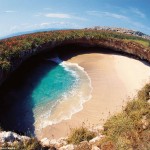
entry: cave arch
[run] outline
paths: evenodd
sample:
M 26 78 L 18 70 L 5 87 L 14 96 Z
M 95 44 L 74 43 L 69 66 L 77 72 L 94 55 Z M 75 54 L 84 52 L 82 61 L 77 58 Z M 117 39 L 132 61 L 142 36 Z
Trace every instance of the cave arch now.
M 150 57 L 149 53 L 146 51 L 142 51 L 144 50 L 137 46 L 140 46 L 133 43 L 132 43 L 125 45 L 122 43 L 117 43 L 120 41 L 110 41 L 112 40 L 104 41 L 87 39 L 79 39 L 75 40 L 69 40 L 58 42 L 52 42 L 41 45 L 30 51 L 30 53 L 26 53 L 25 55 L 21 54 L 19 55 L 22 56 L 12 62 L 12 67 L 15 67 L 10 71 L 12 72 L 8 72 L 6 76 L 3 77 L 5 80 L 4 84 L 1 87 L 1 89 L 5 88 L 6 85 L 6 91 L 7 89 L 7 83 L 11 80 L 13 80 L 13 75 L 18 73 L 19 69 L 24 65 L 27 67 L 34 67 L 29 65 L 32 63 L 35 65 L 39 62 L 42 57 L 42 59 L 46 57 L 48 57 L 46 58 L 57 56 L 55 55 L 59 55 L 61 57 L 63 55 L 74 53 L 76 55 L 78 55 L 80 53 L 89 53 L 93 52 L 106 53 L 111 53 L 122 54 L 126 56 L 142 59 L 149 61 L 149 57 Z M 3 91 L 4 90 L 0 90 L 2 93 Z M 67 56 L 66 59 L 68 59 Z M 31 121 L 34 122 L 34 120 Z M 25 56 L 24 58 L 22 57 Z M 17 76 L 16 79 L 17 81 Z

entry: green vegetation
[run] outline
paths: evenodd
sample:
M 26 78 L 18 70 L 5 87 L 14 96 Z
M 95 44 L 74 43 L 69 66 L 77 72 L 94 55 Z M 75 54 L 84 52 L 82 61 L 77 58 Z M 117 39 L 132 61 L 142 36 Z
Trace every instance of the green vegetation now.
M 111 147 L 118 150 L 126 150 L 131 149 L 142 150 L 146 150 L 150 149 L 150 106 L 149 102 L 147 102 L 150 98 L 149 91 L 150 93 L 150 84 L 148 84 L 140 91 L 139 92 L 137 98 L 132 101 L 128 103 L 124 110 L 120 113 L 108 119 L 104 125 L 104 129 L 103 133 L 105 136 L 99 143 L 99 147 L 103 149 L 105 148 L 107 150 L 106 147 Z
M 56 42 L 54 41 L 60 42 L 66 40 L 82 39 L 99 40 L 105 40 L 109 42 L 107 43 L 110 43 L 112 39 L 119 40 L 120 40 L 119 44 L 120 42 L 124 42 L 124 40 L 137 42 L 138 43 L 141 45 L 148 47 L 150 43 L 150 41 L 136 36 L 133 36 L 115 32 L 107 31 L 86 30 L 85 30 L 64 30 L 60 31 L 57 31 L 43 32 L 31 34 L 23 35 L 10 38 L 6 39 L 0 40 L 0 67 L 7 70 L 11 67 L 12 60 L 17 59 L 15 58 L 20 58 L 22 57 L 22 53 L 24 54 L 28 54 L 29 52 L 34 53 L 36 53 L 31 50 L 41 45 L 50 42 Z
M 150 42 L 149 41 L 137 40 L 134 42 L 139 42 L 137 43 L 141 44 L 146 47 L 150 47 Z
M 128 102 L 126 106 L 122 112 L 117 114 L 109 118 L 104 125 L 104 130 L 101 132 L 104 136 L 101 140 L 95 143 L 101 150 L 146 150 L 150 149 L 150 101 L 149 103 L 150 97 L 150 84 L 147 84 L 143 89 L 139 91 L 137 97 L 132 101 Z M 82 150 L 86 147 L 87 149 L 91 149 L 91 145 L 85 142 L 86 143 L 79 143 L 83 141 L 88 141 L 96 136 L 96 134 L 83 127 L 81 127 L 76 129 L 72 129 L 70 136 L 69 134 L 68 142 L 71 143 L 76 144 L 80 144 L 77 146 L 77 150 Z
M 138 99 L 145 101 L 148 101 L 150 98 L 150 84 L 146 84 L 143 89 L 138 92 Z
M 7 70 L 9 70 L 10 66 L 10 62 L 6 60 L 1 60 L 0 63 L 1 68 Z
M 133 39 L 129 39 L 131 40 L 126 39 L 125 41 L 130 42 L 131 41 L 136 42 L 143 45 L 145 47 L 149 48 L 150 46 L 150 41 L 149 40 L 145 40 L 141 39 L 140 40 L 136 39 L 137 40 Z
M 96 135 L 94 132 L 90 131 L 85 127 L 83 127 L 83 126 L 78 128 L 72 129 L 67 141 L 68 141 L 68 143 L 78 144 L 83 141 L 88 141 L 94 138 Z
M 34 149 L 32 150 L 38 149 L 36 150 L 41 150 L 42 147 L 37 140 L 38 139 L 32 138 L 31 140 L 27 141 L 26 140 L 23 144 L 23 142 L 19 143 L 13 145 L 14 148 L 15 146 L 15 150 L 16 149 L 20 150 L 18 149 L 26 150 L 30 150 Z

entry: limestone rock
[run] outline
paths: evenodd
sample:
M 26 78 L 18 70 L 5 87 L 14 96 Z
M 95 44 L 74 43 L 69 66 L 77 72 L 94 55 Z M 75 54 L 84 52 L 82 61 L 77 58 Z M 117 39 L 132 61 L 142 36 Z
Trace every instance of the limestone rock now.
M 0 142 L 5 143 L 3 142 L 8 142 L 21 141 L 29 140 L 30 138 L 26 136 L 21 136 L 16 133 L 10 131 L 6 132 L 7 131 L 3 131 L 1 132 L 0 133 Z
M 58 143 L 56 139 L 52 139 L 51 141 L 50 139 L 50 145 L 56 145 Z
M 101 149 L 96 146 L 92 146 L 92 150 L 99 150 Z
M 143 116 L 141 121 L 142 123 L 142 125 L 143 129 L 147 129 L 149 125 L 149 123 L 146 116 Z
M 74 145 L 72 144 L 68 144 L 70 145 L 63 146 L 58 149 L 60 150 L 74 150 Z
M 89 143 L 92 144 L 100 140 L 103 136 L 101 135 L 99 136 L 98 136 L 90 140 Z
M 49 146 L 50 144 L 50 140 L 47 138 L 43 138 L 41 141 L 42 146 Z
M 59 148 L 63 146 L 67 145 L 67 143 L 66 138 L 62 138 L 58 139 L 56 144 L 54 145 L 58 148 Z
M 67 145 L 66 138 L 62 138 L 58 139 L 59 140 L 53 139 L 49 140 L 48 138 L 44 138 L 41 140 L 41 144 L 44 146 L 53 146 L 57 148 L 59 148 L 63 146 Z

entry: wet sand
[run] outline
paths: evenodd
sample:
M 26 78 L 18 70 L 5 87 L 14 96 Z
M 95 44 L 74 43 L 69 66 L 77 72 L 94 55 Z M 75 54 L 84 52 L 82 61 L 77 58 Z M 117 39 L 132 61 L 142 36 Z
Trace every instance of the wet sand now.
M 135 96 L 138 90 L 142 88 L 149 81 L 150 73 L 150 67 L 139 61 L 134 59 L 123 56 L 112 54 L 105 54 L 94 53 L 90 54 L 84 54 L 73 57 L 67 61 L 69 62 L 76 63 L 80 66 L 83 67 L 88 74 L 91 79 L 91 83 L 93 88 L 92 94 L 92 98 L 87 102 L 83 104 L 83 109 L 79 112 L 73 115 L 71 119 L 62 121 L 62 122 L 54 125 L 48 126 L 40 131 L 42 132 L 37 132 L 36 135 L 38 139 L 47 138 L 51 139 L 53 138 L 57 139 L 61 137 L 65 137 L 70 133 L 70 128 L 74 128 L 80 126 L 84 123 L 87 126 L 92 126 L 103 125 L 106 119 L 115 113 L 121 111 L 123 106 L 125 106 L 126 102 Z M 67 109 L 67 106 L 63 109 Z

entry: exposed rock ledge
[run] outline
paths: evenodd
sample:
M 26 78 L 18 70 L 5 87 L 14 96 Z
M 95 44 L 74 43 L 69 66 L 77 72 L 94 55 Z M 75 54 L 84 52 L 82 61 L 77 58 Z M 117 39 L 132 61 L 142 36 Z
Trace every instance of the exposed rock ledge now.
M 52 150 L 50 149 L 57 150 L 76 150 L 77 147 L 81 149 L 86 147 L 90 148 L 92 150 L 100 150 L 95 144 L 103 137 L 99 132 L 99 130 L 102 130 L 102 128 L 101 126 L 97 126 L 97 127 L 90 129 L 88 129 L 96 133 L 97 136 L 92 139 L 89 141 L 84 141 L 79 144 L 80 145 L 68 144 L 67 142 L 67 138 L 69 137 L 63 137 L 59 139 L 58 140 L 54 139 L 49 140 L 48 138 L 44 138 L 40 141 L 39 142 L 42 146 L 44 150 L 44 147 L 47 147 L 45 148 Z M 4 145 L 8 145 L 5 147 L 10 148 L 8 147 L 13 148 L 16 144 L 20 144 L 28 141 L 32 139 L 31 138 L 26 136 L 22 136 L 10 131 L 6 132 L 7 131 L 1 131 L 0 134 L 0 148 L 6 146 Z
M 26 136 L 22 136 L 10 131 L 6 132 L 7 131 L 4 131 L 0 132 L 0 149 L 1 147 L 2 146 L 7 143 L 9 146 L 12 146 L 12 144 L 18 142 L 22 142 L 30 139 L 30 138 Z

